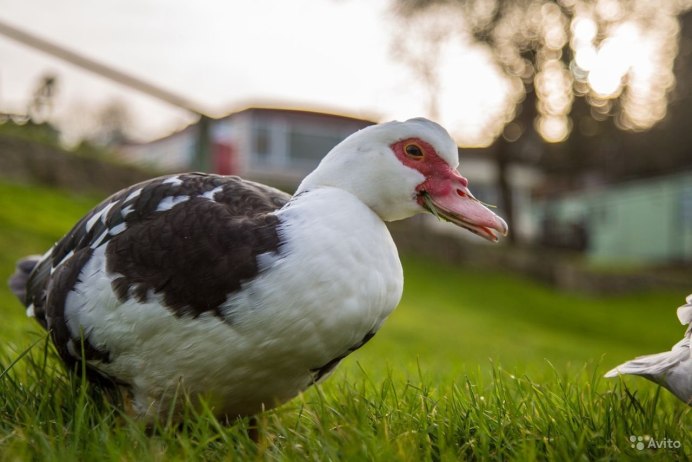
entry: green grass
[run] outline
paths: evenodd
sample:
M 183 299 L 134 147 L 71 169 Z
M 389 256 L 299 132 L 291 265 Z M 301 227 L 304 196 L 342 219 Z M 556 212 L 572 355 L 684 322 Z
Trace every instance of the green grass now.
M 191 410 L 183 428 L 162 425 L 152 431 L 131 420 L 97 390 L 64 373 L 44 335 L 4 286 L 0 287 L 0 339 L 0 460 L 414 460 L 689 460 L 692 456 L 691 409 L 654 385 L 641 379 L 607 380 L 600 377 L 609 368 L 636 355 L 666 350 L 683 335 L 674 313 L 686 293 L 660 292 L 624 297 L 597 298 L 558 292 L 516 275 L 450 267 L 409 256 L 404 261 L 406 280 L 405 298 L 377 336 L 363 348 L 349 357 L 331 378 L 290 403 L 260 416 L 262 439 L 257 446 L 246 437 L 247 421 L 230 426 L 220 425 L 207 410 Z M 0 279 L 7 280 L 17 257 L 43 252 L 98 200 L 39 188 L 0 184 Z M 680 442 L 680 448 L 641 451 L 631 448 L 630 435 Z

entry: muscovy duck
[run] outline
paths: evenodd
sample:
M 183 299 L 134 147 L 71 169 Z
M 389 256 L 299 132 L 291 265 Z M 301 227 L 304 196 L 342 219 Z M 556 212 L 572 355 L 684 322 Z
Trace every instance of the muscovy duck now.
M 194 404 L 202 397 L 217 416 L 233 419 L 254 414 L 283 403 L 331 373 L 340 361 L 371 339 L 400 300 L 404 280 L 397 250 L 384 222 L 402 219 L 428 211 L 494 242 L 508 231 L 506 223 L 472 196 L 466 179 L 458 173 L 458 147 L 443 127 L 419 117 L 405 122 L 394 121 L 364 128 L 338 144 L 302 182 L 292 197 L 276 189 L 232 176 L 192 173 L 160 177 L 129 187 L 104 200 L 77 223 L 72 230 L 43 255 L 21 260 L 9 285 L 39 323 L 48 330 L 62 360 L 78 372 L 83 359 L 89 379 L 122 387 L 130 398 L 133 414 L 150 422 L 169 414 L 174 398 L 184 391 Z

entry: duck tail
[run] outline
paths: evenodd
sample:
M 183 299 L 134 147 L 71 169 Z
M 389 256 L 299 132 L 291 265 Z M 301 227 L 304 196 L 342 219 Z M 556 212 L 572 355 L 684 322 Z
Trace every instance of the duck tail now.
M 41 255 L 33 255 L 22 258 L 18 261 L 16 265 L 15 271 L 8 281 L 9 288 L 20 301 L 26 306 L 27 285 L 32 272 L 41 259 Z

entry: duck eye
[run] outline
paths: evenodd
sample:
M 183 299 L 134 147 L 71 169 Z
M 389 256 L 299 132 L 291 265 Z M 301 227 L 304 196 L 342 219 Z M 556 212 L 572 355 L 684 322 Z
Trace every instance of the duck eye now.
M 404 149 L 407 155 L 414 158 L 419 158 L 423 157 L 423 152 L 422 150 L 418 145 L 414 144 L 407 144 Z

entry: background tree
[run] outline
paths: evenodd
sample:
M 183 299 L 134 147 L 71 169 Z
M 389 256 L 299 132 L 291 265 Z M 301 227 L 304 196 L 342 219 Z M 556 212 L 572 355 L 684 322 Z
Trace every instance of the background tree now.
M 128 134 L 131 130 L 132 120 L 130 113 L 126 104 L 120 100 L 114 99 L 97 109 L 94 119 L 95 123 L 86 137 L 86 140 L 94 144 L 106 147 L 115 146 L 129 139 Z
M 55 98 L 57 93 L 58 81 L 57 77 L 52 74 L 44 74 L 40 79 L 27 108 L 27 114 L 32 122 L 39 124 L 47 123 L 53 111 Z
M 648 130 L 664 119 L 675 82 L 674 65 L 680 41 L 679 16 L 692 6 L 690 0 L 669 0 L 662 2 L 650 0 L 397 0 L 396 14 L 410 25 L 424 31 L 442 15 L 456 19 L 450 27 L 455 28 L 490 49 L 497 64 L 514 89 L 507 113 L 495 127 L 493 151 L 497 160 L 501 207 L 511 223 L 513 216 L 512 196 L 507 177 L 509 162 L 538 159 L 550 170 L 563 173 L 560 181 L 583 181 L 579 174 L 595 166 L 615 165 L 624 155 L 623 146 L 627 144 L 618 132 L 640 132 Z M 440 42 L 440 30 L 430 38 L 431 43 Z
M 101 150 L 114 147 L 132 138 L 134 129 L 131 113 L 126 103 L 116 98 L 105 101 L 99 105 L 88 104 L 82 101 L 73 101 L 61 120 L 61 125 L 65 133 L 69 133 L 70 137 L 63 137 L 63 142 L 69 146 L 96 147 Z

